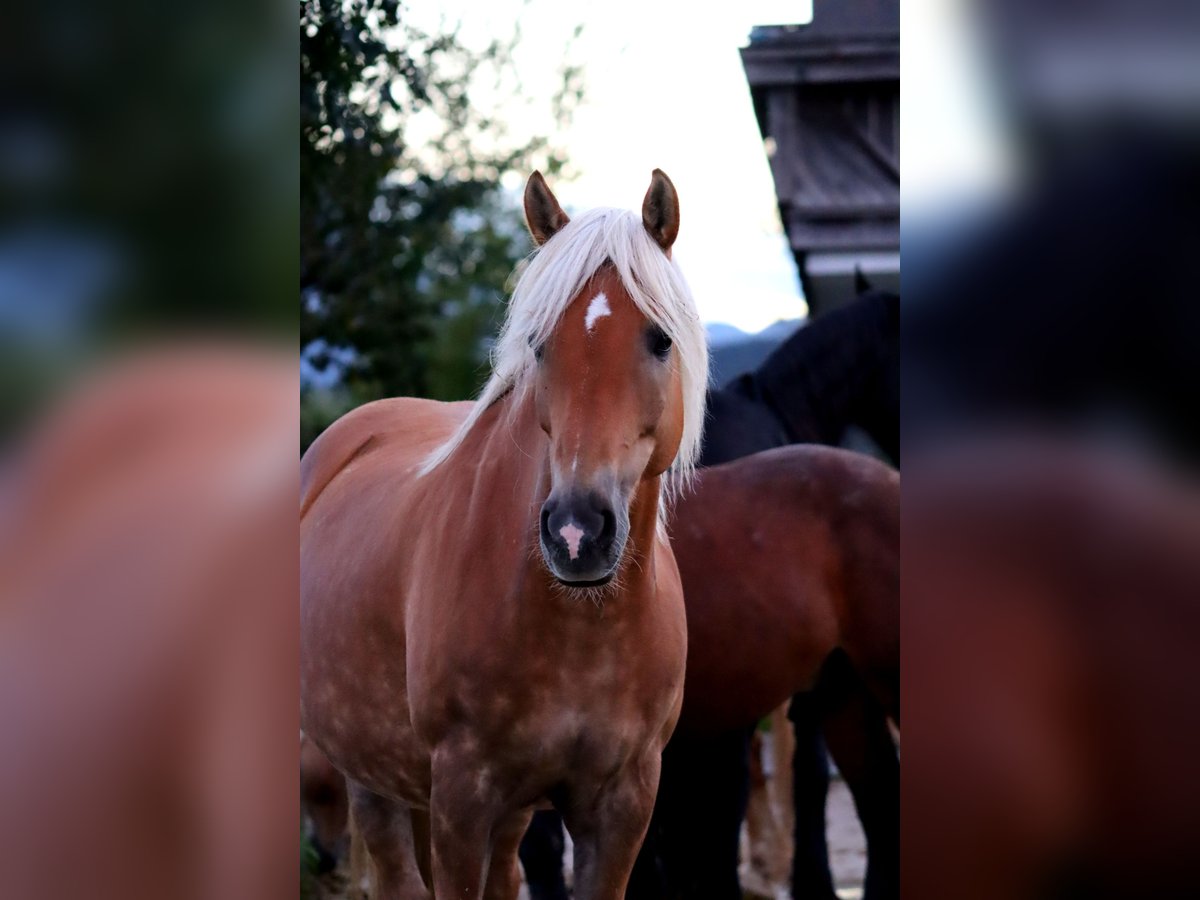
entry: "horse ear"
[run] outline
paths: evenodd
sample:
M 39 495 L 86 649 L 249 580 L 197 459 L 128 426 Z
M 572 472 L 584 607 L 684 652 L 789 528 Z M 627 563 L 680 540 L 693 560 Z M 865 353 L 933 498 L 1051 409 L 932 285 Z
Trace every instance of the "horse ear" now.
M 536 245 L 541 246 L 569 222 L 569 218 L 561 208 L 539 171 L 534 171 L 527 183 L 524 194 L 524 208 L 527 226 Z
M 652 181 L 643 203 L 642 216 L 644 225 L 647 230 L 664 251 L 669 251 L 677 236 L 679 227 L 679 207 L 678 196 L 672 181 L 657 167 L 652 174 Z

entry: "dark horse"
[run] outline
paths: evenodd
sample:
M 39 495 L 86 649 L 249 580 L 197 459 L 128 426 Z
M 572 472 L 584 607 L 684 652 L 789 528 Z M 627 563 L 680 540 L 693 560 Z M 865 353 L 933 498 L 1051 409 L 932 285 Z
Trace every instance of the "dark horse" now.
M 707 394 L 708 417 L 701 465 L 711 466 L 791 443 L 839 444 L 850 425 L 861 427 L 885 455 L 899 462 L 899 297 L 869 289 L 848 305 L 818 318 L 792 335 L 758 368 Z M 627 895 L 632 898 L 689 895 L 688 885 L 703 885 L 704 897 L 742 897 L 736 869 L 737 844 L 748 793 L 748 730 L 742 729 L 697 737 L 680 728 L 665 750 L 660 788 L 650 831 Z M 832 693 L 844 690 L 838 677 L 824 678 L 812 692 L 795 696 L 789 714 L 796 732 L 793 791 L 797 810 L 792 890 L 795 897 L 834 898 L 825 837 L 824 801 L 830 780 L 821 724 Z M 562 875 L 563 832 L 555 813 L 538 813 L 520 852 L 533 900 L 567 897 Z M 889 741 L 875 740 L 865 745 L 866 773 L 860 785 L 851 785 L 872 846 L 895 846 L 898 824 L 887 817 L 863 815 L 871 791 L 899 789 L 871 771 L 893 771 L 895 752 Z M 895 896 L 897 877 L 891 866 L 872 866 L 867 879 L 868 897 Z M 881 721 L 870 730 L 874 736 L 887 735 Z M 704 796 L 705 804 L 687 803 L 688 796 Z
M 891 463 L 899 463 L 899 298 L 893 294 L 870 289 L 845 306 L 828 313 L 801 328 L 771 354 L 757 370 L 734 378 L 723 388 L 709 391 L 707 427 L 701 465 L 715 465 L 768 449 L 793 443 L 840 444 L 849 425 L 864 429 Z

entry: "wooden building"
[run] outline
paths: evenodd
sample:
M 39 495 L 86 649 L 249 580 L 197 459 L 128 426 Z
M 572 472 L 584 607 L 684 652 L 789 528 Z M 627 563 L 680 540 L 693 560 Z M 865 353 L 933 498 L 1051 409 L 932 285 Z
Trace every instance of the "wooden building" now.
M 815 0 L 811 24 L 759 26 L 753 30 L 749 44 L 741 53 L 765 149 L 770 160 L 782 220 L 798 265 L 802 286 L 813 315 L 853 297 L 856 268 L 876 287 L 899 292 L 899 177 L 900 53 L 898 0 Z

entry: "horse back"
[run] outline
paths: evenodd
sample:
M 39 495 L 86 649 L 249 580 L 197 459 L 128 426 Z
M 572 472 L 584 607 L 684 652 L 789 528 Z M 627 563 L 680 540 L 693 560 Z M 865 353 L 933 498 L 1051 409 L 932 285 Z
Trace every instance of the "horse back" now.
M 473 402 L 446 403 L 416 398 L 389 398 L 365 404 L 342 416 L 320 435 L 303 455 L 301 462 L 301 515 L 302 519 L 330 483 L 353 462 L 386 449 L 400 465 L 417 463 L 448 437 L 470 412 Z

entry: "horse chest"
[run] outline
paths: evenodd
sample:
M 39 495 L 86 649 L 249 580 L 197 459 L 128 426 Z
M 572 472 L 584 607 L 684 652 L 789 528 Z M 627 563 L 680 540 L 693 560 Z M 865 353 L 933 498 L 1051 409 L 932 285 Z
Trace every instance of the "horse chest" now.
M 517 774 L 537 773 L 549 783 L 586 777 L 591 773 L 606 772 L 619 767 L 628 757 L 644 747 L 649 736 L 641 718 L 629 703 L 586 703 L 577 698 L 563 698 L 556 702 L 551 701 L 528 705 L 503 722 L 494 722 L 488 730 L 494 737 L 492 744 L 497 750 L 497 761 L 509 764 Z
M 645 745 L 654 729 L 647 724 L 660 716 L 658 697 L 648 702 L 646 688 L 637 675 L 620 665 L 620 655 L 615 648 L 564 664 L 567 658 L 545 652 L 497 670 L 483 666 L 465 678 L 461 670 L 450 695 L 456 697 L 451 707 L 460 711 L 457 720 L 441 731 L 446 734 L 464 731 L 477 736 L 480 745 L 489 748 L 490 762 L 524 771 L 534 770 L 559 779 L 575 769 L 613 766 L 632 751 Z

